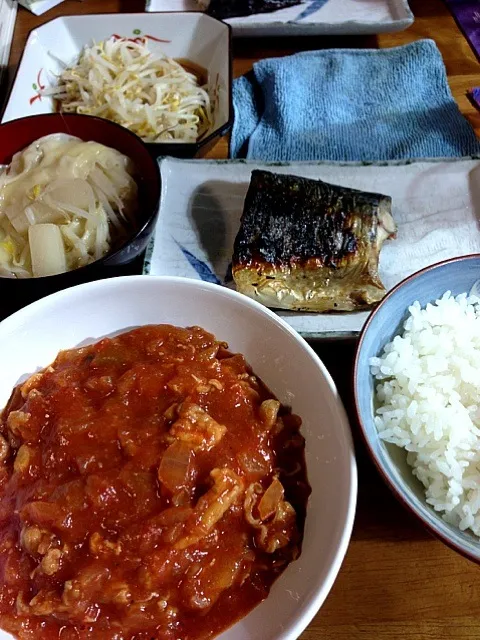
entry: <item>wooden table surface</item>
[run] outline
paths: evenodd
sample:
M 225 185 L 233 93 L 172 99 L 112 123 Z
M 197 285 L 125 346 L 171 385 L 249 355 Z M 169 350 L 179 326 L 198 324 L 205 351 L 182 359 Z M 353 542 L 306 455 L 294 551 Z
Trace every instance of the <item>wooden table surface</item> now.
M 480 640 L 480 574 L 476 566 L 431 537 L 422 527 L 392 496 L 371 463 L 359 438 L 352 408 L 351 378 L 355 343 L 351 341 L 337 341 L 332 343 L 319 343 L 314 346 L 334 377 L 350 416 L 356 445 L 359 470 L 359 490 L 357 514 L 351 543 L 338 578 L 322 609 L 302 636 L 302 640 Z M 256 60 L 267 57 L 289 54 L 302 50 L 335 47 L 389 47 L 404 44 L 424 37 L 435 40 L 443 55 L 452 92 L 460 108 L 480 135 L 480 113 L 475 110 L 465 96 L 467 89 L 480 84 L 480 66 L 469 46 L 441 0 L 411 0 L 410 4 L 415 16 L 415 24 L 407 31 L 375 37 L 295 38 L 234 40 L 234 74 L 238 76 L 248 71 Z M 141 0 L 69 0 L 38 18 L 20 7 L 14 37 L 9 74 L 12 79 L 30 29 L 56 16 L 81 13 L 132 12 L 142 10 L 145 3 Z M 227 157 L 227 142 L 224 138 L 210 153 L 210 157 Z

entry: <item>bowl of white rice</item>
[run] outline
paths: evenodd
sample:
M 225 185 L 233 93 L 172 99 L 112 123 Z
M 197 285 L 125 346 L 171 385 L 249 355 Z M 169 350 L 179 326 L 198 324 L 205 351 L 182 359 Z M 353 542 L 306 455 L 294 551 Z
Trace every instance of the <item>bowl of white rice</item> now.
M 367 446 L 377 467 L 398 498 L 417 515 L 430 531 L 456 550 L 480 563 L 480 253 L 439 263 L 409 277 L 392 290 L 370 316 L 362 331 L 357 350 L 354 373 L 354 397 L 359 421 Z

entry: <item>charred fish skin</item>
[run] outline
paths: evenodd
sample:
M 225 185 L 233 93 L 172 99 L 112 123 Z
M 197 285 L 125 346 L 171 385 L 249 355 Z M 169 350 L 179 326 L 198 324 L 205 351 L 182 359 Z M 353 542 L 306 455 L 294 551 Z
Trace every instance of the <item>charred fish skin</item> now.
M 264 13 L 268 13 L 301 4 L 304 0 L 197 0 L 209 15 L 222 20 L 237 17 L 243 17 L 255 14 Z
M 329 184 L 321 181 L 254 169 L 245 201 L 241 224 L 234 245 L 232 273 L 238 290 L 271 307 L 319 312 L 332 311 L 352 311 L 370 307 L 384 296 L 385 290 L 378 276 L 378 263 L 381 247 L 385 239 L 395 234 L 395 224 L 391 215 L 391 198 L 380 194 L 368 193 Z
M 291 266 L 292 262 L 300 262 L 314 259 L 321 265 L 335 269 L 356 258 L 362 246 L 377 238 L 378 212 L 380 208 L 390 210 L 392 200 L 388 197 L 340 187 L 316 180 L 258 170 L 254 170 L 246 197 L 240 229 L 235 241 L 234 256 L 240 263 L 249 264 L 257 261 L 279 266 Z

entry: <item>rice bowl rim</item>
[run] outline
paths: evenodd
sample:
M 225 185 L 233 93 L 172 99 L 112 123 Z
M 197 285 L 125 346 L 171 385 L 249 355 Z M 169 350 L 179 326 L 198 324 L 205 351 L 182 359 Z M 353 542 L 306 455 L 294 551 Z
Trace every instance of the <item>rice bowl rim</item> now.
M 357 385 L 360 356 L 365 338 L 375 317 L 381 310 L 384 304 L 391 298 L 405 285 L 429 272 L 450 264 L 475 260 L 480 261 L 480 253 L 474 253 L 443 260 L 428 266 L 408 276 L 389 291 L 374 310 L 369 315 L 360 333 L 355 353 L 353 373 L 353 384 L 354 408 L 361 435 L 368 452 L 377 470 L 383 478 L 388 487 L 402 505 L 419 520 L 422 524 L 433 536 L 441 541 L 451 549 L 459 553 L 464 557 L 480 565 L 480 550 L 478 556 L 472 553 L 426 521 L 420 512 L 406 499 L 405 495 L 410 493 L 409 488 L 401 488 L 391 477 L 375 453 L 361 415 L 358 397 Z M 397 332 L 390 341 L 399 334 Z M 416 301 L 412 299 L 411 304 Z

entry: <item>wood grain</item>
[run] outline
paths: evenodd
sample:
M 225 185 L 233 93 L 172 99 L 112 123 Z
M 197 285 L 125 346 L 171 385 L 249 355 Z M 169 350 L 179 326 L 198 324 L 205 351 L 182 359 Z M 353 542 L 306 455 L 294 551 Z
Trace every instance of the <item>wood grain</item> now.
M 356 446 L 359 469 L 359 495 L 356 521 L 351 544 L 338 578 L 325 604 L 300 640 L 473 640 L 480 637 L 480 581 L 477 566 L 461 557 L 430 536 L 412 516 L 399 505 L 386 487 L 370 461 L 360 438 L 353 413 L 351 388 L 354 342 L 339 341 L 314 345 L 335 379 L 351 419 Z M 416 17 L 414 25 L 404 32 L 376 37 L 267 39 L 236 40 L 234 44 L 234 75 L 239 76 L 251 69 L 254 62 L 261 58 L 289 54 L 302 50 L 333 47 L 388 47 L 401 45 L 421 38 L 431 38 L 436 41 L 443 55 L 452 92 L 461 110 L 480 136 L 480 115 L 466 98 L 466 91 L 480 82 L 480 65 L 441 0 L 410 0 L 411 7 Z M 12 79 L 29 31 L 36 26 L 53 17 L 78 13 L 131 12 L 142 10 L 143 0 L 68 0 L 39 19 L 20 8 L 16 27 L 9 71 Z M 209 157 L 227 157 L 227 139 L 222 139 L 210 153 Z

